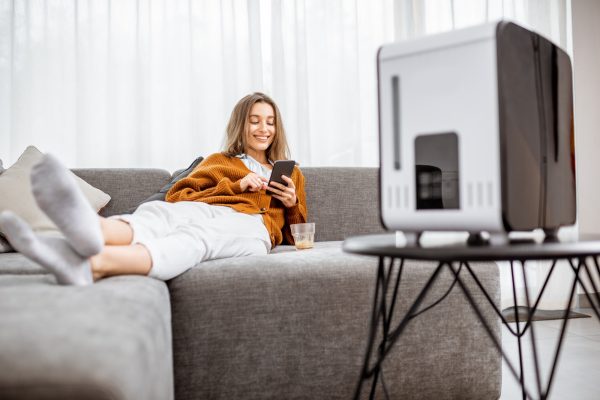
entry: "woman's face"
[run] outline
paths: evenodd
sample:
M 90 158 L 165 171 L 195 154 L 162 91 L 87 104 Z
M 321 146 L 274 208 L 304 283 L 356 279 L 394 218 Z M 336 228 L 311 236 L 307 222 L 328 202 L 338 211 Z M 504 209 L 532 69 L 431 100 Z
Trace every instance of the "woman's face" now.
M 275 117 L 273 107 L 267 103 L 257 102 L 252 106 L 246 126 L 246 147 L 244 150 L 245 153 L 256 158 L 255 155 L 264 157 L 265 152 L 269 147 L 273 141 L 275 136 Z

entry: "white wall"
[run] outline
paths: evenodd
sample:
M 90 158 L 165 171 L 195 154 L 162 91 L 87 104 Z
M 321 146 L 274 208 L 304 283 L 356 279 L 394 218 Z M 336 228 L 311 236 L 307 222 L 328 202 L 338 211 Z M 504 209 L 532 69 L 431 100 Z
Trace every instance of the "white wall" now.
M 600 233 L 600 58 L 600 0 L 572 0 L 572 26 L 574 86 L 575 142 L 576 153 L 578 214 L 579 234 Z
M 574 75 L 574 94 L 575 140 L 577 176 L 577 201 L 579 234 L 600 234 L 600 74 L 600 1 L 594 0 L 571 0 L 572 26 L 572 51 Z M 581 300 L 583 291 L 578 287 Z M 584 279 L 589 288 L 588 281 L 583 273 Z M 600 286 L 600 281 L 596 280 L 596 284 Z

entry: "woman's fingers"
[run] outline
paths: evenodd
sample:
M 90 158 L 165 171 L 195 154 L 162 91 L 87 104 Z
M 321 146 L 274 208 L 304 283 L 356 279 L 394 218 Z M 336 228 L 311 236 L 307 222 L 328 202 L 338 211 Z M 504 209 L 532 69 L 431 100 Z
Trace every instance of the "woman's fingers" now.
M 267 185 L 266 190 L 270 191 L 275 194 L 279 194 L 279 195 L 283 193 L 283 191 L 279 189 L 275 188 L 272 186 L 268 186 Z
M 284 190 L 288 187 L 287 186 L 274 181 L 273 180 L 270 184 L 270 187 L 276 188 L 280 190 Z
M 254 173 L 250 173 L 244 177 L 242 181 L 242 187 L 244 190 L 248 190 L 252 192 L 255 192 L 262 189 L 266 185 L 267 179 Z
M 291 178 L 284 175 L 282 175 L 282 179 L 286 181 L 288 183 L 287 187 L 294 188 L 295 188 L 295 186 L 292 179 Z
M 268 182 L 266 178 L 262 176 L 256 175 L 257 180 L 256 181 L 256 186 L 259 190 L 263 188 L 266 184 Z
M 282 190 L 284 190 L 287 188 L 291 188 L 295 189 L 295 187 L 293 181 L 288 177 L 284 175 L 282 175 L 282 178 L 289 184 L 285 185 L 278 182 L 272 181 L 271 184 L 272 185 Z
M 271 196 L 279 200 L 287 207 L 291 207 L 296 203 L 296 199 L 295 188 L 291 182 L 291 179 L 287 178 L 289 179 L 288 186 L 283 185 L 276 182 L 271 182 L 271 186 L 267 186 L 267 190 L 271 192 Z M 288 177 L 284 177 L 284 179 Z
M 271 186 L 267 186 L 267 188 L 266 189 L 277 195 L 284 196 L 287 194 L 290 196 L 296 195 L 295 194 L 295 189 L 291 188 L 286 188 L 284 185 L 284 190 L 277 189 Z
M 289 188 L 294 189 L 295 189 L 295 187 L 293 181 L 288 177 L 284 175 L 282 175 L 282 178 L 289 184 L 285 185 L 278 182 L 272 181 L 271 184 L 273 186 L 280 189 L 281 190 L 285 190 Z

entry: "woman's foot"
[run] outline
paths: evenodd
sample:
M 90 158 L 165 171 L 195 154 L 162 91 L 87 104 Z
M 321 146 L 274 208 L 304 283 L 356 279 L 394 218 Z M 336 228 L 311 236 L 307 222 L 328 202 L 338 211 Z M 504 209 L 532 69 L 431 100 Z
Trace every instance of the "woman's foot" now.
M 41 161 L 33 167 L 31 175 L 32 191 L 38 205 L 56 225 L 62 233 L 75 252 L 86 259 L 98 253 L 103 249 L 104 241 L 98 216 L 79 188 L 71 172 L 62 165 L 54 156 L 47 154 Z
M 13 248 L 32 260 L 38 263 L 53 273 L 59 284 L 85 286 L 93 283 L 90 260 L 75 252 L 65 239 L 54 237 L 45 237 L 36 235 L 30 227 L 17 215 L 9 211 L 5 211 L 0 214 L 0 227 Z

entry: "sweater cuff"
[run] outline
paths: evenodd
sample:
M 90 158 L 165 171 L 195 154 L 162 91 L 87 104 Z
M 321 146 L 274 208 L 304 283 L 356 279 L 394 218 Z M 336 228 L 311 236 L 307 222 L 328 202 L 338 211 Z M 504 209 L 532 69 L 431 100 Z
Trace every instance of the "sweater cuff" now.
M 294 206 L 287 208 L 286 213 L 286 218 L 288 225 L 306 222 L 302 212 L 303 208 L 304 207 L 299 204 L 301 203 L 296 203 Z
M 235 182 L 234 182 L 231 188 L 232 190 L 235 194 L 239 194 L 243 193 L 241 189 L 241 179 Z

